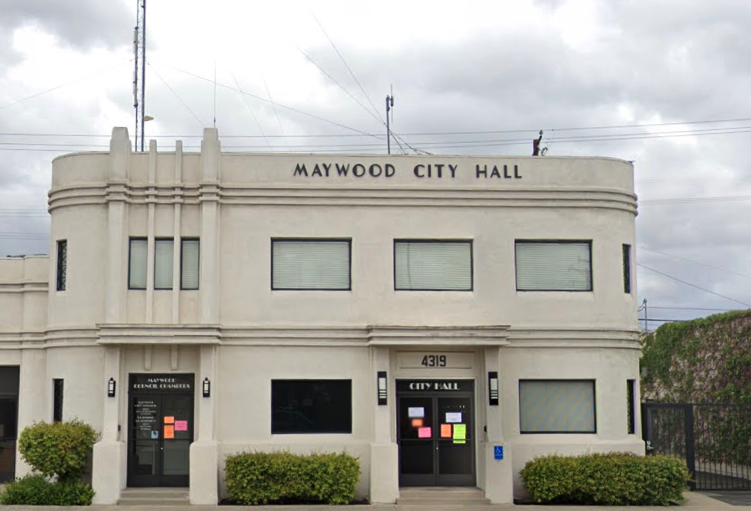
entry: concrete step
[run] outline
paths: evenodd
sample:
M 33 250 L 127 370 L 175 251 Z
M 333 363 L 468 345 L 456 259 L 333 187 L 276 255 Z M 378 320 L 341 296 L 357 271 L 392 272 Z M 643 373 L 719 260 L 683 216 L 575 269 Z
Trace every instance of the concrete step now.
M 457 506 L 483 506 L 491 504 L 485 496 L 484 491 L 477 488 L 455 487 L 432 487 L 426 488 L 416 487 L 414 488 L 404 488 L 400 489 L 400 495 L 397 501 L 397 505 L 423 506 L 444 506 L 448 505 Z
M 180 506 L 189 505 L 189 490 L 186 488 L 127 488 L 121 492 L 120 498 L 117 505 L 134 506 Z

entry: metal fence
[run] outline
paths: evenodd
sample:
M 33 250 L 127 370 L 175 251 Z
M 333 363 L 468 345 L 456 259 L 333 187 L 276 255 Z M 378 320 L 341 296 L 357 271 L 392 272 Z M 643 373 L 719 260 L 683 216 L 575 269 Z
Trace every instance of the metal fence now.
M 660 454 L 677 456 L 685 460 L 692 477 L 691 488 L 698 490 L 751 490 L 751 405 L 705 404 L 688 404 L 642 403 L 643 438 L 646 442 L 648 454 Z

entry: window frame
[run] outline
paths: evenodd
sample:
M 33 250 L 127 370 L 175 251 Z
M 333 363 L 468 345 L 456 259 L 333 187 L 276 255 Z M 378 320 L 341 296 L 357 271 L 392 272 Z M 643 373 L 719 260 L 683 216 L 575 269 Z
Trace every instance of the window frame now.
M 636 410 L 636 379 L 626 379 L 627 401 L 627 434 L 631 435 L 637 433 Z
M 352 378 L 272 378 L 270 381 L 270 391 L 271 395 L 270 404 L 271 411 L 270 416 L 270 431 L 271 435 L 318 435 L 323 434 L 340 435 L 344 434 L 349 435 L 353 435 L 354 425 L 354 404 L 353 406 L 354 394 L 353 389 L 354 387 Z M 275 431 L 274 422 L 274 382 L 294 382 L 298 384 L 302 382 L 310 384 L 314 384 L 318 382 L 344 382 L 348 383 L 349 395 L 349 426 L 348 431 L 344 430 L 340 431 L 322 430 L 300 431 Z
M 422 239 L 410 238 L 395 238 L 393 241 L 393 257 L 392 261 L 393 265 L 393 287 L 394 291 L 408 291 L 447 292 L 474 292 L 474 239 L 450 238 L 445 239 L 433 238 L 426 238 Z M 416 243 L 433 244 L 442 243 L 447 244 L 451 243 L 460 244 L 468 244 L 470 252 L 470 285 L 468 289 L 412 288 L 397 288 L 397 259 L 396 248 L 398 243 Z
M 596 379 L 592 378 L 578 378 L 574 379 L 554 378 L 538 378 L 524 379 L 520 378 L 518 381 L 519 421 L 519 433 L 523 435 L 546 434 L 597 434 L 598 427 L 597 416 L 597 390 Z M 592 403 L 593 429 L 589 431 L 524 431 L 522 428 L 522 415 L 521 388 L 523 382 L 547 383 L 554 382 L 581 382 L 591 383 L 592 393 Z
M 553 292 L 578 293 L 590 293 L 594 292 L 594 279 L 593 240 L 577 239 L 515 239 L 514 244 L 515 286 L 517 292 L 529 293 L 540 292 L 546 293 Z M 517 244 L 557 244 L 561 245 L 578 244 L 587 244 L 589 253 L 589 289 L 576 290 L 570 289 L 519 289 L 518 261 Z
M 296 237 L 272 237 L 270 240 L 270 291 L 308 291 L 312 292 L 321 291 L 352 291 L 352 238 L 328 238 L 306 237 L 302 238 Z M 328 242 L 346 242 L 348 246 L 348 284 L 346 288 L 293 288 L 287 287 L 279 288 L 274 286 L 274 245 L 278 242 L 292 242 L 305 243 Z
M 201 248 L 200 237 L 180 237 L 180 291 L 196 291 L 200 289 L 200 274 L 201 276 L 200 265 L 201 257 L 200 250 Z M 184 279 L 183 266 L 184 241 L 198 241 L 198 247 L 197 262 L 198 266 L 197 281 L 195 288 L 191 287 L 184 287 L 183 283 Z
M 624 294 L 632 294 L 632 258 L 631 249 L 632 245 L 628 244 L 622 244 L 622 255 L 624 290 Z
M 128 241 L 128 273 L 127 277 L 128 281 L 128 290 L 146 290 L 148 286 L 148 274 L 144 287 L 133 287 L 131 284 L 132 250 L 132 241 L 146 241 L 146 262 L 145 260 L 146 267 L 145 272 L 147 275 L 148 269 L 148 238 L 143 236 L 129 236 Z
M 67 262 L 68 258 L 67 247 L 68 249 L 67 239 L 62 239 L 56 241 L 56 291 L 65 291 L 67 286 Z

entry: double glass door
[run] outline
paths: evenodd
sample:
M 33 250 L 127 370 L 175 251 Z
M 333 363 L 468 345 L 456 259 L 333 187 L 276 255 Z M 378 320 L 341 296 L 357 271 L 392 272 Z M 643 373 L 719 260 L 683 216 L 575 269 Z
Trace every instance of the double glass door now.
M 461 395 L 425 394 L 425 395 L 398 396 L 398 426 L 401 486 L 472 486 L 476 485 L 474 451 L 474 421 L 472 405 L 473 395 Z
M 129 453 L 128 486 L 137 487 L 163 486 L 184 487 L 189 486 L 189 451 L 193 436 L 193 407 L 194 401 L 193 394 L 155 393 L 135 394 L 130 396 L 130 429 L 128 447 Z

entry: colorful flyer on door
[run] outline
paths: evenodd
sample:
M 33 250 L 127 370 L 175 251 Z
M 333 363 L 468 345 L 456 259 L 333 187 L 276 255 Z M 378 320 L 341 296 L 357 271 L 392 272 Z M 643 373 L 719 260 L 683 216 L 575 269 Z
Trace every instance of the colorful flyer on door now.
M 174 416 L 165 416 L 164 419 L 164 424 L 174 424 Z
M 409 407 L 408 410 L 408 417 L 411 418 L 424 418 L 425 416 L 425 412 L 424 407 Z
M 449 423 L 461 423 L 462 421 L 462 413 L 460 412 L 447 412 L 446 415 L 446 422 Z
M 431 428 L 429 427 L 422 427 L 418 429 L 418 438 L 431 438 L 432 436 Z
M 453 442 L 459 444 L 466 443 L 466 424 L 455 424 L 453 428 Z
M 174 424 L 174 430 L 177 431 L 187 431 L 188 429 L 188 421 L 186 420 L 176 420 Z
M 174 439 L 174 426 L 172 425 L 165 425 L 164 428 L 164 438 L 167 439 Z
M 412 419 L 411 423 L 412 425 L 412 427 L 418 428 L 423 426 L 423 419 Z
M 452 438 L 452 425 L 450 424 L 441 424 L 440 434 L 441 438 Z

